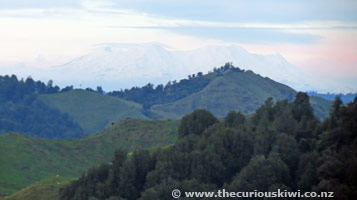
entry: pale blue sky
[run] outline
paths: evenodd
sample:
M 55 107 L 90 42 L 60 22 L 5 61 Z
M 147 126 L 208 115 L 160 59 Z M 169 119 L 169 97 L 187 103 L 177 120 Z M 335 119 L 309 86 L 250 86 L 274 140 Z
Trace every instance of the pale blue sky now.
M 160 0 L 115 0 L 109 1 L 103 0 L 99 0 L 95 2 L 109 2 L 112 8 L 123 9 L 128 9 L 167 17 L 214 21 L 247 22 L 291 23 L 311 21 L 335 21 L 356 22 L 357 18 L 356 13 L 357 1 L 351 0 L 298 0 L 294 1 L 278 0 L 263 1 L 261 0 L 250 0 L 248 1 L 236 0 L 168 0 L 164 1 Z M 85 9 L 85 4 L 89 1 L 73 0 L 1 0 L 1 9 L 32 8 L 76 8 Z
M 323 0 L 316 1 L 312 0 L 298 0 L 294 1 L 280 0 L 265 1 L 259 0 L 240 1 L 238 0 L 222 0 L 218 1 L 206 0 L 197 0 L 163 1 L 155 0 L 151 1 L 137 0 L 128 0 L 126 1 L 118 1 L 117 6 L 137 10 L 144 12 L 168 16 L 178 18 L 185 18 L 198 20 L 219 21 L 242 22 L 256 22 L 279 23 L 291 23 L 311 21 L 323 21 L 334 20 L 350 22 L 356 22 L 357 18 L 356 13 L 357 2 L 353 0 L 343 0 L 339 1 Z

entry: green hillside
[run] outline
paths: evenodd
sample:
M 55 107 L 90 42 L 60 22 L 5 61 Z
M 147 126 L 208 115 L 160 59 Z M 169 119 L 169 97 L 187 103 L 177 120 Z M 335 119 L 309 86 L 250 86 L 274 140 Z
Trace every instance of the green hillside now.
M 238 110 L 246 114 L 254 112 L 268 97 L 272 97 L 275 99 L 287 99 L 292 100 L 296 92 L 288 86 L 275 82 L 270 79 L 259 76 L 250 71 L 244 72 L 233 69 L 229 69 L 221 73 L 214 73 L 215 77 L 203 90 L 172 103 L 160 105 L 156 105 L 152 107 L 153 111 L 163 115 L 169 116 L 173 118 L 179 118 L 183 115 L 193 111 L 194 109 L 201 108 L 207 109 L 217 116 L 222 117 L 232 110 Z
M 103 162 L 107 162 L 112 159 L 114 151 L 119 148 L 123 148 L 132 151 L 136 149 L 159 147 L 174 143 L 177 137 L 177 131 L 178 121 L 155 121 L 145 120 L 127 119 L 117 123 L 100 133 L 84 138 L 73 140 L 53 140 L 29 137 L 18 133 L 11 133 L 0 135 L 0 194 L 10 194 L 23 188 L 35 182 L 48 177 L 59 175 L 62 177 L 77 177 L 89 168 Z
M 103 95 L 96 93 L 78 89 L 67 92 L 41 95 L 38 98 L 48 106 L 53 107 L 61 111 L 61 112 L 69 114 L 82 128 L 87 135 L 99 132 L 110 125 L 112 123 L 124 119 L 128 117 L 140 119 L 148 119 L 141 113 L 142 105 L 106 95 Z
M 283 84 L 274 81 L 268 78 L 264 78 L 250 71 L 242 71 L 235 68 L 231 68 L 223 71 L 218 71 L 208 74 L 210 81 L 208 85 L 200 91 L 190 95 L 175 102 L 152 106 L 151 110 L 155 113 L 160 115 L 164 118 L 179 119 L 184 115 L 191 112 L 196 109 L 203 108 L 208 110 L 218 117 L 222 117 L 232 110 L 236 110 L 246 114 L 253 113 L 267 98 L 271 97 L 276 100 L 288 99 L 289 101 L 293 100 L 297 92 L 291 88 Z M 311 103 L 315 111 L 315 115 L 321 118 L 327 117 L 331 102 L 318 97 L 311 97 Z
M 59 110 L 70 115 L 73 120 L 79 124 L 87 135 L 98 132 L 109 126 L 112 122 L 128 117 L 142 119 L 179 119 L 185 114 L 189 113 L 198 108 L 204 108 L 208 110 L 218 117 L 222 117 L 232 110 L 237 110 L 247 114 L 253 113 L 267 98 L 272 97 L 279 100 L 286 99 L 293 101 L 296 91 L 285 85 L 260 76 L 251 71 L 244 71 L 234 67 L 226 66 L 205 75 L 198 75 L 189 79 L 184 79 L 173 84 L 162 87 L 153 88 L 150 84 L 141 88 L 136 87 L 129 90 L 112 92 L 107 95 L 103 95 L 93 92 L 82 90 L 72 90 L 68 92 L 53 94 L 40 95 L 38 98 L 48 106 Z M 319 118 L 323 118 L 327 116 L 331 102 L 318 97 L 312 97 L 311 102 L 316 114 Z M 144 109 L 142 104 L 147 105 Z
M 53 176 L 55 177 L 50 177 L 35 183 L 15 193 L 7 198 L 7 200 L 59 200 L 59 189 L 62 188 L 67 185 L 72 181 L 76 179 L 72 178 L 65 178 L 58 176 Z

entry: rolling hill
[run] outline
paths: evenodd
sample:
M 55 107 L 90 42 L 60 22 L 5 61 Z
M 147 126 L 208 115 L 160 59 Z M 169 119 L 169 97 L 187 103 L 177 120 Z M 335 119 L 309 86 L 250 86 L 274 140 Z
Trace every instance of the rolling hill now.
M 196 109 L 200 108 L 204 108 L 210 111 L 217 117 L 224 117 L 230 110 L 237 110 L 247 114 L 253 113 L 267 98 L 271 97 L 276 100 L 288 99 L 290 102 L 295 98 L 296 91 L 285 85 L 274 81 L 266 77 L 262 77 L 251 71 L 243 71 L 237 68 L 231 68 L 226 69 L 222 68 L 206 75 L 210 77 L 209 83 L 201 90 L 176 101 L 167 104 L 153 105 L 151 108 L 152 112 L 156 113 L 163 117 L 168 117 L 174 119 L 178 119 L 184 115 L 191 112 Z M 327 116 L 330 104 L 330 102 L 321 98 L 312 97 L 311 102 L 317 116 L 321 118 Z
M 276 100 L 288 99 L 290 102 L 294 99 L 296 92 L 294 89 L 265 77 L 263 77 L 251 71 L 245 71 L 235 67 L 228 63 L 226 65 L 204 75 L 202 74 L 193 75 L 188 79 L 184 79 L 178 82 L 174 82 L 165 86 L 158 86 L 155 88 L 149 84 L 141 88 L 135 87 L 129 90 L 110 92 L 106 95 L 78 89 L 60 93 L 39 95 L 38 99 L 47 105 L 68 114 L 74 121 L 78 123 L 87 135 L 93 134 L 100 131 L 109 126 L 111 123 L 128 117 L 140 119 L 179 119 L 184 115 L 198 108 L 204 108 L 208 110 L 218 117 L 224 117 L 230 110 L 236 110 L 246 114 L 251 114 L 270 97 Z M 315 111 L 316 116 L 323 118 L 327 116 L 331 102 L 318 97 L 311 97 L 311 103 Z
M 35 182 L 45 178 L 58 175 L 62 177 L 77 177 L 91 167 L 111 160 L 116 149 L 121 148 L 131 151 L 138 149 L 160 147 L 174 143 L 177 138 L 177 133 L 178 121 L 171 121 L 169 120 L 159 121 L 127 119 L 117 123 L 100 133 L 79 139 L 73 140 L 53 140 L 30 137 L 19 133 L 11 133 L 0 135 L 0 194 L 11 194 Z
M 73 120 L 79 124 L 84 131 L 86 135 L 88 135 L 96 133 L 111 125 L 111 123 L 127 118 L 127 117 L 141 119 L 147 119 L 147 117 L 141 113 L 142 109 L 141 105 L 136 103 L 109 96 L 78 89 L 67 92 L 39 95 L 38 99 L 40 100 L 48 106 L 55 108 L 71 116 Z

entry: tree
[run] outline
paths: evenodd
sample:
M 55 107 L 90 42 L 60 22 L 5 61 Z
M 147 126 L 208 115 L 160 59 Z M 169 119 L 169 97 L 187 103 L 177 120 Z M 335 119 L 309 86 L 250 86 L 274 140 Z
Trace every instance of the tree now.
M 237 127 L 244 124 L 245 120 L 245 116 L 242 113 L 234 111 L 230 111 L 232 112 L 229 112 L 225 118 L 225 121 L 224 119 L 225 124 L 229 127 Z
M 67 86 L 60 91 L 61 92 L 67 92 L 73 90 L 73 86 Z
M 217 120 L 211 113 L 204 109 L 198 109 L 189 114 L 184 116 L 181 121 L 179 128 L 179 134 L 180 136 L 184 136 L 190 134 L 197 134 L 199 135 L 203 133 L 203 131 L 212 125 L 217 122 Z
M 267 123 L 273 120 L 274 114 L 274 108 L 273 110 L 274 103 L 272 98 L 270 97 L 266 99 L 263 105 L 262 105 L 257 109 L 255 114 L 252 118 L 252 121 L 253 127 L 257 127 L 261 120 L 266 122 Z
M 280 157 L 286 164 L 289 168 L 291 173 L 292 178 L 294 176 L 299 162 L 299 158 L 300 154 L 298 144 L 293 136 L 282 133 L 276 136 L 274 144 L 272 148 L 272 152 L 276 152 L 279 153 Z
M 312 151 L 301 155 L 296 173 L 297 181 L 297 187 L 303 191 L 311 191 L 313 186 L 317 184 L 318 183 L 317 168 L 319 155 L 316 151 Z
M 104 94 L 104 92 L 101 86 L 97 86 L 96 91 L 96 92 L 100 94 Z
M 231 191 L 252 191 L 256 190 L 261 191 L 268 191 L 270 187 L 274 184 L 278 184 L 287 186 L 291 183 L 291 179 L 288 167 L 286 165 L 280 158 L 278 154 L 272 153 L 266 158 L 263 156 L 257 156 L 252 158 L 247 166 L 241 170 L 237 176 L 233 180 L 230 184 L 223 187 L 228 189 Z
M 310 104 L 308 95 L 307 94 L 302 92 L 298 92 L 293 103 L 292 111 L 294 118 L 298 121 L 299 121 L 304 117 L 309 120 L 313 118 L 314 118 L 313 110 Z
M 339 118 L 340 113 L 340 109 L 343 105 L 343 103 L 340 97 L 338 96 L 337 96 L 334 101 L 330 111 L 330 117 L 335 117 Z

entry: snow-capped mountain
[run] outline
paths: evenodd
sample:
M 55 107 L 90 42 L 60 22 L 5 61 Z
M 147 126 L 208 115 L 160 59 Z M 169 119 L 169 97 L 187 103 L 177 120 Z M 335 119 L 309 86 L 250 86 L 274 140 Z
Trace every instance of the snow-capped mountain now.
M 185 78 L 189 75 L 199 72 L 207 73 L 215 67 L 219 67 L 223 65 L 227 62 L 233 62 L 233 65 L 246 70 L 251 70 L 260 75 L 268 77 L 274 80 L 285 84 L 297 90 L 302 91 L 315 90 L 321 92 L 348 92 L 352 90 L 330 80 L 321 80 L 306 72 L 290 63 L 280 55 L 276 54 L 272 55 L 260 55 L 250 53 L 238 46 L 209 46 L 197 49 L 185 51 L 172 49 L 161 44 L 156 43 L 136 44 L 115 44 L 104 44 L 98 45 L 93 51 L 66 64 L 59 66 L 50 69 L 51 77 L 56 82 L 79 85 L 83 87 L 93 87 L 100 85 L 109 90 L 117 90 L 121 88 L 129 88 L 135 86 L 141 86 L 148 83 L 159 84 L 165 84 L 169 81 Z

